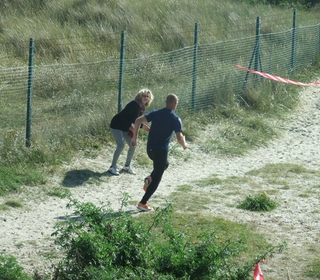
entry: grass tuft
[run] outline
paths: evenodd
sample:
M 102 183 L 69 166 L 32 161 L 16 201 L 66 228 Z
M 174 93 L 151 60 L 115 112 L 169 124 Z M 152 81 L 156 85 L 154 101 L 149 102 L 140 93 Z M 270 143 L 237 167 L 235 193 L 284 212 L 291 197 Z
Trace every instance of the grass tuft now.
M 276 202 L 272 201 L 270 197 L 269 198 L 267 194 L 268 193 L 264 192 L 260 194 L 255 196 L 247 196 L 238 206 L 238 208 L 246 210 L 253 211 L 262 212 L 271 211 L 276 208 L 277 205 Z

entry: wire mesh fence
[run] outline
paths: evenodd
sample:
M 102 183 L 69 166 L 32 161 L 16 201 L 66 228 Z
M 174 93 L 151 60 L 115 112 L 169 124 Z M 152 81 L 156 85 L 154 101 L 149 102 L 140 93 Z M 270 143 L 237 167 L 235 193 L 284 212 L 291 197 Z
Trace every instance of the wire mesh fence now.
M 252 80 L 250 75 L 246 77 L 247 73 L 236 68 L 236 64 L 248 67 L 253 60 L 252 66 L 266 72 L 286 77 L 290 76 L 295 70 L 310 64 L 315 61 L 319 53 L 320 39 L 320 24 L 296 27 L 295 29 L 289 27 L 289 20 L 269 18 L 267 20 L 275 22 L 274 29 L 279 29 L 279 26 L 288 26 L 287 30 L 278 30 L 274 32 L 269 32 L 261 26 L 259 36 L 254 35 L 258 27 L 252 24 L 252 36 L 232 39 L 211 43 L 201 37 L 209 30 L 205 28 L 199 34 L 201 40 L 197 47 L 196 58 L 194 43 L 172 51 L 163 52 L 151 55 L 136 55 L 138 51 L 133 55 L 127 54 L 133 47 L 128 43 L 124 63 L 121 103 L 126 105 L 142 87 L 149 87 L 155 95 L 155 100 L 149 110 L 163 106 L 165 97 L 168 93 L 174 93 L 178 95 L 180 100 L 178 110 L 204 109 L 219 103 L 228 103 L 228 99 L 233 99 L 241 95 L 244 86 Z M 119 56 L 112 54 L 108 59 L 101 59 L 107 54 L 97 54 L 101 49 L 92 47 L 90 51 L 96 60 L 67 64 L 62 63 L 42 64 L 37 64 L 37 56 L 46 54 L 46 42 L 42 41 L 38 42 L 35 37 L 36 51 L 33 72 L 32 109 L 32 129 L 36 130 L 38 135 L 46 135 L 46 141 L 65 135 L 79 132 L 84 127 L 76 125 L 80 123 L 85 124 L 103 122 L 107 128 L 110 121 L 109 117 L 117 112 L 119 97 Z M 25 131 L 28 77 L 29 65 L 16 67 L 0 67 L 0 114 L 1 122 L 0 129 L 2 135 L 16 131 Z M 66 51 L 70 42 L 62 41 L 62 45 L 55 50 L 57 53 Z M 83 41 L 79 46 L 78 51 L 73 47 L 74 57 L 89 49 L 83 49 Z M 188 41 L 192 41 L 188 32 Z M 95 42 L 89 43 L 94 47 Z M 257 51 L 257 38 L 259 42 Z

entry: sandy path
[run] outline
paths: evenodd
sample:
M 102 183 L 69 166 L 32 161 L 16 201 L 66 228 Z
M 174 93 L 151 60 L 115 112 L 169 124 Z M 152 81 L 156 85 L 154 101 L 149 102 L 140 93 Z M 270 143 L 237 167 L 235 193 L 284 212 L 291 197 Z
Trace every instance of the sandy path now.
M 288 242 L 288 250 L 261 266 L 266 279 L 287 279 L 287 267 L 293 280 L 309 279 L 302 274 L 303 267 L 312 259 L 312 254 L 320 254 L 319 212 L 320 185 L 316 176 L 309 178 L 297 176 L 297 178 L 288 179 L 291 187 L 287 189 L 281 189 L 276 185 L 261 186 L 261 191 L 268 190 L 277 190 L 277 200 L 282 202 L 276 210 L 265 214 L 243 211 L 231 206 L 239 201 L 239 195 L 228 195 L 228 190 L 215 186 L 209 191 L 214 202 L 207 211 L 214 215 L 255 226 L 259 232 L 264 233 L 266 237 L 271 243 L 276 244 L 284 240 Z M 273 141 L 266 147 L 260 148 L 245 156 L 230 159 L 203 153 L 197 146 L 193 145 L 184 153 L 189 153 L 189 160 L 185 161 L 181 158 L 170 158 L 171 164 L 153 198 L 156 201 L 164 198 L 173 191 L 178 185 L 191 184 L 196 189 L 195 179 L 199 180 L 215 174 L 222 178 L 233 176 L 244 176 L 247 171 L 260 168 L 271 163 L 287 163 L 298 164 L 310 169 L 319 170 L 320 162 L 319 152 L 320 130 L 320 87 L 301 90 L 301 106 L 292 114 L 288 123 L 283 125 L 283 135 L 278 139 Z M 14 209 L 9 212 L 0 212 L 0 238 L 1 250 L 16 256 L 20 263 L 29 271 L 36 269 L 42 270 L 50 270 L 51 261 L 44 261 L 44 257 L 54 250 L 53 240 L 50 235 L 54 230 L 54 224 L 70 212 L 65 207 L 67 200 L 52 197 L 40 196 L 38 188 L 32 188 L 30 196 L 12 197 L 16 200 L 21 199 L 25 207 L 21 209 Z M 129 193 L 133 201 L 139 201 L 143 193 L 141 181 L 151 168 L 135 168 L 137 175 L 122 174 L 116 177 L 110 177 L 102 174 L 108 169 L 111 159 L 112 149 L 106 151 L 98 157 L 94 159 L 79 157 L 72 165 L 63 167 L 70 173 L 64 178 L 51 178 L 50 187 L 61 186 L 63 180 L 68 183 L 74 196 L 81 201 L 90 201 L 97 204 L 106 200 L 111 201 L 113 209 L 118 209 L 120 193 L 125 192 Z M 246 194 L 250 194 L 252 187 L 239 184 L 238 188 Z M 8 199 L 0 198 L 0 204 Z

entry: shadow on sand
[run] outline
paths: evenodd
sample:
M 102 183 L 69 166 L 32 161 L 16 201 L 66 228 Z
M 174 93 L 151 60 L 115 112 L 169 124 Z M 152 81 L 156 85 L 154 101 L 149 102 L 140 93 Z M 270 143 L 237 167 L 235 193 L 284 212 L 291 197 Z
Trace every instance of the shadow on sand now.
M 82 169 L 84 170 L 72 170 L 67 172 L 64 179 L 63 178 L 62 184 L 64 187 L 68 187 L 70 188 L 80 186 L 87 182 L 88 181 L 92 178 L 99 181 L 103 181 L 101 179 L 102 176 L 106 176 L 110 177 L 113 176 L 112 174 L 106 171 L 106 172 L 101 173 L 92 171 L 87 169 Z

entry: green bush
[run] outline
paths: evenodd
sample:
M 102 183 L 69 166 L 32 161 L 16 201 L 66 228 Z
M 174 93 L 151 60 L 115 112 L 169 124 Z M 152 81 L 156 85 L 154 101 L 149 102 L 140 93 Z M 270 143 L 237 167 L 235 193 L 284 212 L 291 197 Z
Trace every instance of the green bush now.
M 154 213 L 140 214 L 153 216 L 148 224 L 145 219 L 134 218 L 131 213 L 120 211 L 115 213 L 109 206 L 105 209 L 97 207 L 91 203 L 80 203 L 74 199 L 70 198 L 69 208 L 75 207 L 75 217 L 69 217 L 65 223 L 58 224 L 53 236 L 56 236 L 56 244 L 60 245 L 65 251 L 65 256 L 54 269 L 54 280 L 77 279 L 192 279 L 244 279 L 249 279 L 256 260 L 256 258 L 244 264 L 239 264 L 239 257 L 246 249 L 245 239 L 240 237 L 236 240 L 228 239 L 221 243 L 221 234 L 218 230 L 214 232 L 203 231 L 197 240 L 193 240 L 184 233 L 176 231 L 172 224 L 173 209 L 171 205 L 167 205 L 164 209 L 157 209 Z M 259 258 L 269 257 L 281 247 L 271 247 L 267 253 L 260 254 Z M 123 206 L 128 197 L 124 197 Z
M 28 275 L 24 273 L 22 268 L 18 263 L 15 257 L 6 255 L 2 252 L 0 252 L 0 279 L 3 280 L 19 280 L 24 279 L 22 280 L 27 280 L 31 279 Z

